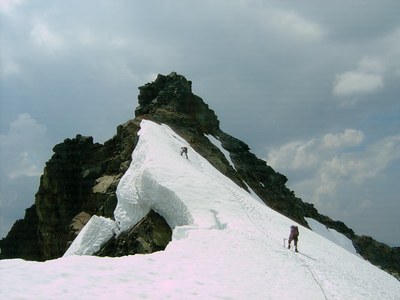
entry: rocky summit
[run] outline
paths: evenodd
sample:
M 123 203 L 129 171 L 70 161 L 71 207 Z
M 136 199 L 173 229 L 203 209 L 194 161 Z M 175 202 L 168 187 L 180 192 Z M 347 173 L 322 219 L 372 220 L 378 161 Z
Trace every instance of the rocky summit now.
M 351 239 L 357 252 L 372 263 L 395 275 L 400 273 L 400 247 L 392 248 L 369 237 L 356 234 L 342 222 L 333 220 L 327 216 L 321 215 L 312 204 L 304 202 L 285 186 L 287 179 L 284 175 L 274 171 L 268 164 L 251 153 L 248 145 L 224 132 L 219 128 L 219 121 L 213 110 L 198 96 L 192 93 L 192 82 L 174 72 L 168 75 L 158 75 L 155 81 L 139 87 L 138 104 L 134 118 L 119 126 L 115 136 L 103 144 L 93 143 L 93 138 L 79 135 L 71 139 L 67 139 L 53 148 L 54 154 L 46 164 L 33 205 L 26 210 L 24 219 L 16 221 L 7 236 L 0 241 L 1 252 L 0 258 L 19 258 L 42 261 L 61 257 L 92 215 L 112 218 L 117 203 L 116 190 L 119 181 L 130 165 L 132 152 L 137 144 L 141 120 L 145 119 L 168 125 L 223 174 L 245 190 L 252 189 L 265 204 L 282 214 L 303 225 L 309 227 L 305 218 L 312 218 L 328 227 L 336 230 Z M 152 210 L 144 219 L 131 229 L 108 241 L 96 254 L 100 256 L 120 256 L 164 250 L 171 238 L 172 232 L 163 218 Z M 228 151 L 234 167 L 228 162 L 226 156 L 204 135 L 212 135 L 220 141 L 224 149 Z

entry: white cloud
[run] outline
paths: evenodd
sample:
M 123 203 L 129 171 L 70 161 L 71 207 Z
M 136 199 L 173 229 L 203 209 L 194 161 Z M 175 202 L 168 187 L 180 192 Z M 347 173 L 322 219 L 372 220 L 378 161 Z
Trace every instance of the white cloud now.
M 54 31 L 44 22 L 38 19 L 35 19 L 33 27 L 30 33 L 31 38 L 34 44 L 39 48 L 47 50 L 51 52 L 55 50 L 59 49 L 63 46 L 64 42 L 62 37 Z
M 369 74 L 364 72 L 356 71 L 350 71 L 336 76 L 333 91 L 334 95 L 339 96 L 345 96 L 361 94 L 366 94 L 371 93 L 383 87 L 384 84 L 382 76 L 378 74 Z
M 30 177 L 35 176 L 39 176 L 42 170 L 45 159 L 49 152 L 49 143 L 46 136 L 47 131 L 45 126 L 40 124 L 28 114 L 24 113 L 19 115 L 16 120 L 11 123 L 9 127 L 9 131 L 5 134 L 0 134 L 0 158 L 2 165 L 0 177 L 7 177 L 10 179 L 15 179 L 19 177 L 26 176 Z
M 381 39 L 378 42 L 379 46 L 378 48 L 381 54 L 381 59 L 383 59 L 387 62 L 391 63 L 387 66 L 394 67 L 399 67 L 400 51 L 400 25 L 398 25 L 395 29 L 390 32 Z
M 117 36 L 112 38 L 111 37 L 110 45 L 116 48 L 124 48 L 129 45 L 129 39 L 123 37 Z
M 360 71 L 368 73 L 379 74 L 383 74 L 386 68 L 385 64 L 379 59 L 378 58 L 370 57 L 367 56 L 362 58 L 359 62 L 358 67 Z
M 319 158 L 317 154 L 316 156 L 313 150 L 317 145 L 317 140 L 313 139 L 309 141 L 299 141 L 291 142 L 276 149 L 271 150 L 268 155 L 267 162 L 273 167 L 278 167 L 281 169 L 294 170 L 303 169 L 307 169 L 312 167 L 319 162 Z
M 88 47 L 90 46 L 95 47 L 100 47 L 104 48 L 108 46 L 113 50 L 116 49 L 125 49 L 131 46 L 131 39 L 123 36 L 116 35 L 112 32 L 103 32 L 105 31 L 100 32 L 95 30 L 85 29 L 77 29 L 77 31 L 74 35 L 79 45 L 82 45 Z M 140 43 L 136 39 L 135 42 Z
M 82 30 L 80 30 L 76 35 L 78 40 L 81 45 L 88 46 L 94 45 L 97 41 L 97 39 L 93 31 L 86 29 Z
M 7 175 L 10 179 L 15 179 L 24 176 L 30 177 L 39 176 L 42 174 L 42 171 L 34 160 L 28 152 L 22 152 L 17 158 L 17 164 L 15 164 L 13 168 Z
M 368 147 L 363 157 L 360 158 L 363 163 L 356 174 L 355 173 L 354 179 L 356 182 L 361 183 L 366 179 L 375 177 L 387 167 L 392 161 L 400 159 L 400 135 L 385 137 L 373 144 Z
M 272 22 L 278 27 L 284 30 L 286 30 L 296 35 L 303 37 L 314 39 L 321 39 L 323 32 L 321 28 L 318 24 L 312 22 L 293 12 L 281 11 L 276 10 L 271 14 L 272 18 Z
M 16 62 L 13 59 L 9 58 L 2 57 L 1 60 L 0 76 L 3 77 L 5 77 L 19 74 L 22 70 L 21 65 Z
M 293 183 L 296 187 L 296 191 L 301 191 L 307 196 L 304 200 L 326 205 L 329 205 L 323 201 L 326 197 L 334 195 L 338 188 L 347 184 L 362 185 L 367 179 L 373 179 L 380 175 L 393 161 L 400 159 L 400 135 L 391 136 L 383 138 L 368 146 L 363 145 L 364 139 L 364 135 L 362 131 L 351 129 L 346 129 L 341 133 L 331 134 L 327 134 L 322 137 L 304 141 L 292 142 L 275 149 L 269 152 L 267 158 L 267 162 L 274 168 L 286 174 L 294 174 L 297 172 L 302 174 L 302 178 Z
M 328 148 L 336 148 L 349 147 L 356 146 L 363 142 L 364 138 L 364 136 L 363 132 L 358 130 L 352 129 L 345 129 L 343 133 L 338 133 L 332 134 L 330 133 L 325 135 L 322 139 L 321 147 Z
M 384 61 L 378 57 L 364 56 L 359 61 L 355 70 L 348 71 L 337 75 L 336 76 L 333 86 L 333 95 L 340 97 L 363 95 L 373 93 L 384 87 L 384 75 L 387 67 Z M 359 98 L 346 99 L 347 104 L 353 104 L 357 102 Z
M 276 149 L 272 149 L 268 154 L 267 162 L 273 167 L 280 168 L 284 168 L 288 170 L 303 170 L 316 167 L 318 165 L 323 161 L 334 155 L 343 149 L 357 146 L 363 142 L 364 138 L 363 132 L 353 129 L 346 129 L 341 133 L 329 133 L 320 138 L 314 138 L 307 141 L 299 141 L 291 142 Z
M 13 8 L 14 7 L 23 3 L 23 0 L 0 0 L 0 12 L 2 12 L 9 13 Z
M 400 135 L 383 138 L 373 144 L 358 151 L 347 153 L 339 153 L 322 161 L 318 168 L 314 169 L 314 173 L 310 173 L 307 182 L 309 190 L 308 194 L 312 202 L 318 204 L 321 208 L 328 209 L 338 209 L 348 199 L 336 199 L 336 203 L 332 203 L 331 199 L 335 199 L 336 192 L 340 189 L 345 189 L 346 186 L 353 185 L 353 190 L 357 190 L 354 186 L 361 186 L 370 180 L 374 180 L 379 177 L 392 162 L 400 159 Z M 359 201 L 359 208 L 365 208 L 365 200 Z M 295 184 L 299 189 L 305 191 L 302 187 L 302 181 Z
M 259 16 L 259 21 L 264 27 L 268 28 L 272 28 L 282 34 L 299 38 L 303 39 L 314 40 L 318 40 L 322 38 L 324 34 L 324 31 L 320 25 L 307 19 L 300 15 L 292 11 L 288 11 L 275 9 L 270 9 L 266 10 L 261 10 L 255 13 Z

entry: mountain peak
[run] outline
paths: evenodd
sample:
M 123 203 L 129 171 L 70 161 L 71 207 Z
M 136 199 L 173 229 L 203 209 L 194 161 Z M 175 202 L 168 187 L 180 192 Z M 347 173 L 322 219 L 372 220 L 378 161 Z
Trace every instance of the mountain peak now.
M 135 111 L 135 117 L 150 115 L 157 115 L 155 121 L 164 122 L 174 120 L 173 124 L 181 122 L 186 125 L 188 120 L 194 121 L 207 133 L 212 132 L 219 129 L 219 121 L 213 110 L 199 97 L 192 93 L 192 82 L 188 80 L 183 76 L 173 72 L 168 75 L 159 74 L 154 82 L 148 83 L 138 88 L 139 90 L 138 100 L 139 104 Z
M 370 238 L 360 237 L 343 223 L 320 214 L 313 205 L 303 201 L 285 186 L 287 178 L 270 167 L 267 162 L 256 157 L 245 143 L 222 131 L 219 127 L 218 118 L 203 100 L 192 92 L 192 82 L 174 72 L 167 75 L 158 75 L 155 81 L 139 87 L 138 106 L 135 112 L 136 118 L 118 126 L 116 135 L 103 144 L 94 144 L 92 138 L 79 135 L 53 147 L 54 155 L 46 164 L 35 199 L 35 204 L 27 210 L 24 219 L 16 222 L 9 234 L 0 241 L 0 258 L 19 258 L 43 260 L 52 259 L 62 256 L 79 234 L 75 224 L 82 214 L 107 218 L 112 224 L 118 202 L 117 188 L 132 164 L 137 164 L 148 154 L 167 162 L 165 175 L 171 173 L 176 167 L 175 159 L 190 166 L 197 161 L 204 159 L 220 173 L 239 187 L 241 192 L 246 191 L 260 202 L 305 227 L 309 227 L 307 219 L 311 218 L 351 240 L 358 253 L 365 258 L 394 274 L 400 271 L 400 248 L 391 248 Z M 140 148 L 146 136 L 138 132 L 150 123 L 156 123 L 165 129 L 168 125 L 168 131 L 156 134 L 150 141 L 157 141 L 145 145 L 146 151 Z M 146 228 L 145 235 L 140 236 L 142 248 L 148 251 L 149 245 L 156 244 L 146 238 L 153 236 Z M 169 153 L 174 160 L 165 159 L 166 149 L 170 147 L 170 142 L 160 143 L 166 133 L 170 138 L 174 147 Z M 181 145 L 189 148 L 189 156 L 187 160 L 179 156 Z M 197 187 L 197 176 L 190 176 L 190 184 L 184 185 L 184 189 L 189 186 Z M 207 212 L 211 214 L 218 227 L 222 226 L 211 208 Z M 149 183 L 143 190 L 154 191 L 154 185 Z M 154 224 L 153 219 L 140 224 Z M 161 195 L 156 199 L 161 201 L 166 195 Z M 142 156 L 132 156 L 139 151 Z M 199 193 L 210 188 L 205 186 Z M 213 197 L 218 203 L 220 197 Z M 133 232 L 142 232 L 133 228 Z M 209 199 L 212 195 L 202 197 Z M 180 178 L 175 182 L 181 182 Z
M 179 75 L 175 72 L 173 72 L 168 75 L 159 74 L 154 82 L 148 83 L 138 88 L 140 92 L 138 97 L 139 103 L 142 107 L 145 107 L 152 103 L 154 104 L 158 103 L 163 105 L 168 104 L 174 99 L 175 100 L 181 101 L 188 98 L 188 96 L 192 95 L 192 90 L 191 88 L 192 82 L 187 80 L 183 75 Z

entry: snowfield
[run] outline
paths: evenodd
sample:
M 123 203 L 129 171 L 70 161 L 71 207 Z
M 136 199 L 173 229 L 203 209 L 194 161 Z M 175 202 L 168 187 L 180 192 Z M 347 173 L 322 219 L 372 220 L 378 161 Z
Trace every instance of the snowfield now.
M 121 180 L 117 190 L 118 204 L 115 213 L 115 221 L 99 217 L 93 217 L 62 258 L 44 262 L 32 262 L 16 259 L 0 261 L 0 299 L 400 299 L 400 282 L 393 277 L 354 254 L 346 238 L 338 233 L 333 233 L 317 222 L 309 220 L 314 232 L 301 226 L 272 210 L 258 200 L 253 191 L 249 194 L 220 173 L 191 148 L 189 144 L 168 127 L 144 120 L 141 124 L 139 143 L 133 153 L 132 165 Z M 173 239 L 164 251 L 146 255 L 137 255 L 118 258 L 103 258 L 84 255 L 95 252 L 110 235 L 133 227 L 151 208 L 161 214 L 173 229 Z M 285 248 L 283 244 L 292 224 L 299 225 L 299 254 Z M 188 147 L 189 160 L 179 154 L 180 146 Z M 322 236 L 328 234 L 328 239 Z

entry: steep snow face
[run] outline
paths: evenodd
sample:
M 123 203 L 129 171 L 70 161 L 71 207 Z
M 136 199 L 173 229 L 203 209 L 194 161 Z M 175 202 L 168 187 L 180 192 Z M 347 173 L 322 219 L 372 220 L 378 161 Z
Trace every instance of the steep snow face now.
M 231 160 L 229 151 L 228 151 L 223 148 L 221 143 L 220 140 L 211 135 L 205 135 L 209 140 L 212 144 L 213 144 L 223 153 L 225 157 L 232 167 L 236 170 L 235 166 L 232 160 Z
M 351 253 L 358 255 L 355 248 L 354 247 L 351 240 L 344 235 L 331 228 L 327 228 L 326 226 L 311 218 L 306 218 L 306 220 L 311 229 L 315 232 L 319 234 L 327 239 L 340 246 Z
M 14 299 L 18 298 L 63 299 L 79 298 L 84 299 L 112 298 L 125 299 L 340 299 L 397 299 L 400 294 L 400 283 L 393 277 L 314 232 L 303 227 L 272 210 L 220 173 L 190 147 L 188 143 L 166 126 L 142 120 L 139 142 L 133 154 L 131 167 L 121 180 L 118 189 L 118 206 L 115 211 L 116 223 L 107 225 L 112 232 L 114 224 L 123 230 L 131 227 L 151 208 L 163 215 L 173 230 L 173 239 L 165 250 L 147 255 L 137 255 L 118 258 L 105 258 L 72 255 L 43 263 L 27 262 L 20 260 L 0 260 L 0 276 L 2 284 L 0 298 Z M 297 224 L 300 230 L 299 254 L 283 247 L 283 241 L 288 235 L 291 224 Z M 103 237 L 99 227 L 87 223 L 86 238 L 80 238 L 82 247 L 87 247 L 89 237 Z M 188 159 L 179 155 L 180 146 L 188 146 Z M 99 242 L 94 238 L 89 244 Z
M 103 217 L 93 216 L 92 217 L 82 230 L 68 249 L 64 255 L 64 256 L 77 255 L 90 255 L 100 250 L 101 246 L 105 243 L 117 232 L 117 228 L 115 222 L 109 219 Z
M 193 221 L 192 216 L 182 198 L 180 190 L 175 189 L 176 185 L 181 185 L 185 191 L 185 186 L 193 184 L 191 179 L 195 178 L 199 175 L 195 168 L 185 168 L 186 161 L 182 160 L 179 155 L 181 146 L 189 147 L 188 143 L 166 126 L 160 126 L 148 121 L 142 121 L 139 141 L 132 155 L 132 161 L 130 167 L 120 181 L 117 190 L 118 203 L 114 213 L 115 218 L 121 231 L 129 229 L 148 213 L 151 208 L 159 213 L 164 217 L 171 228 L 181 225 L 190 225 Z M 181 170 L 181 180 L 175 177 L 170 171 L 172 169 Z M 174 182 L 177 179 L 180 181 Z

